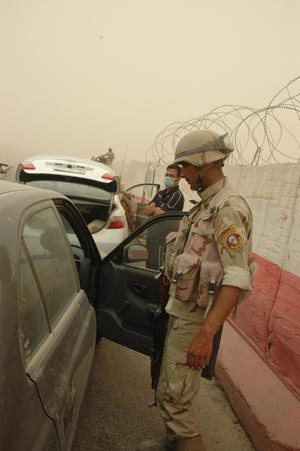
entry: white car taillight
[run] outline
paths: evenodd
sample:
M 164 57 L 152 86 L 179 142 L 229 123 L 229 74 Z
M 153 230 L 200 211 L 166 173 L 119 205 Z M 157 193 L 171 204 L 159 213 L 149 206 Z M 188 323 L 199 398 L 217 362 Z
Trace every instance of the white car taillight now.
M 115 178 L 115 176 L 114 175 L 109 173 L 106 173 L 102 175 L 101 178 L 105 180 L 113 181 Z
M 111 219 L 109 224 L 107 228 L 110 229 L 120 229 L 125 227 L 125 225 L 124 218 L 119 216 L 113 216 Z
M 22 169 L 25 170 L 34 170 L 36 169 L 34 165 L 31 163 L 22 163 Z

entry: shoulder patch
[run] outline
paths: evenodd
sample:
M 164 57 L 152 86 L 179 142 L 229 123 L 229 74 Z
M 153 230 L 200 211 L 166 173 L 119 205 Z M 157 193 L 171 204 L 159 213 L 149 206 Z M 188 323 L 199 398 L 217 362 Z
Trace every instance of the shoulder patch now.
M 232 226 L 226 230 L 220 235 L 219 236 L 217 240 L 222 245 L 228 249 L 232 251 L 234 251 L 238 250 L 244 246 L 245 242 L 245 241 L 242 235 L 238 229 L 236 227 Z

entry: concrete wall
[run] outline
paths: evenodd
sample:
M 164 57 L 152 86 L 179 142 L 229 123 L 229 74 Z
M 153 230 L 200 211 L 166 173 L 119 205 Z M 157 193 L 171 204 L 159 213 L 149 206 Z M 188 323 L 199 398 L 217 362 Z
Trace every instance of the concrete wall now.
M 254 250 L 259 266 L 255 279 L 252 293 L 245 303 L 239 307 L 237 318 L 229 321 L 256 350 L 261 355 L 265 361 L 299 398 L 300 396 L 300 245 L 300 164 L 282 164 L 276 165 L 251 167 L 247 166 L 238 166 L 226 167 L 225 171 L 233 185 L 237 187 L 238 191 L 246 196 L 252 208 L 254 220 Z

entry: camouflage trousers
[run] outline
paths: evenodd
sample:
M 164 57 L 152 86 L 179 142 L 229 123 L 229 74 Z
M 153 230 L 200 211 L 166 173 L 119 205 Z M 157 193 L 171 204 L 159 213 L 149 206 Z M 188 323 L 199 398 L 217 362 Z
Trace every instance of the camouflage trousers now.
M 170 315 L 159 382 L 157 392 L 157 404 L 161 415 L 166 426 L 168 439 L 172 441 L 176 440 L 193 438 L 199 435 L 194 407 L 195 401 L 200 388 L 201 372 L 197 369 L 191 369 L 186 364 L 188 346 L 199 331 L 201 325 L 198 323 L 181 319 Z

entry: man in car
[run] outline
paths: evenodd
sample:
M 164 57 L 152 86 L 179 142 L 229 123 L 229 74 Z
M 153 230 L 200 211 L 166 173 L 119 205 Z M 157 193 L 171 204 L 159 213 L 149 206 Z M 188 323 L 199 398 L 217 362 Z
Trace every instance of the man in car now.
M 220 136 L 211 130 L 198 130 L 183 137 L 179 142 L 176 149 L 175 163 L 182 165 L 181 175 L 200 196 L 200 202 L 192 208 L 188 216 L 183 219 L 178 232 L 168 236 L 164 273 L 165 283 L 169 283 L 169 298 L 166 308 L 169 318 L 168 329 L 157 392 L 157 404 L 166 428 L 167 438 L 165 442 L 160 443 L 149 440 L 139 445 L 138 451 L 161 451 L 165 450 L 188 451 L 206 451 L 196 423 L 195 401 L 200 387 L 200 375 L 203 368 L 208 365 L 212 353 L 214 337 L 232 310 L 251 291 L 251 275 L 253 266 L 250 262 L 251 253 L 252 215 L 247 201 L 229 186 L 222 169 L 224 161 L 233 150 L 232 145 L 226 135 Z
M 184 204 L 184 197 L 179 187 L 181 169 L 179 165 L 176 164 L 167 165 L 164 181 L 165 189 L 159 191 L 148 205 L 144 208 L 144 214 L 150 218 L 167 212 L 178 211 L 182 211 Z M 164 221 L 164 225 L 156 224 L 149 228 L 147 234 L 147 246 L 149 257 L 148 256 L 147 267 L 149 268 L 158 270 L 161 263 L 161 256 L 165 243 L 164 238 L 169 231 L 165 229 L 168 227 L 168 223 Z M 170 232 L 173 225 L 170 223 Z

